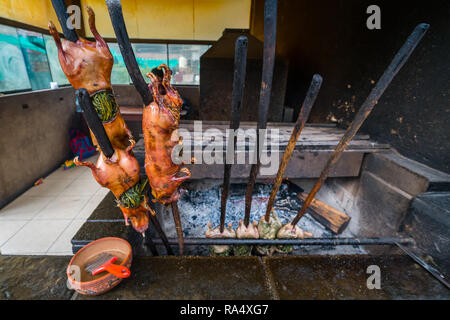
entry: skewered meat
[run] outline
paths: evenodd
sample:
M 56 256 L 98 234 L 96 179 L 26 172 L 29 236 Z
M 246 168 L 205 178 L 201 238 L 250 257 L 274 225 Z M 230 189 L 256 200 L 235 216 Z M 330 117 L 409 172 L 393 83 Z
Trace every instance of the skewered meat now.
M 227 229 L 227 227 L 224 228 L 223 232 L 220 232 L 220 227 L 219 227 L 212 229 L 210 222 L 208 222 L 208 226 L 209 228 L 206 232 L 206 238 L 213 238 L 217 239 L 230 238 L 236 238 L 236 234 L 234 230 L 232 229 L 232 225 L 230 222 Z M 223 256 L 229 256 L 231 252 L 231 247 L 227 245 L 213 245 L 215 246 L 210 246 L 210 251 L 212 255 Z
M 244 221 L 240 219 L 239 224 L 239 225 L 236 231 L 236 238 L 243 239 L 257 239 L 259 238 L 259 234 L 256 223 L 254 220 L 253 223 L 249 223 L 247 227 L 245 225 Z M 239 246 L 235 246 L 234 249 L 234 254 L 237 256 L 246 256 L 251 255 L 252 250 L 252 246 L 245 245 L 241 245 Z
M 190 177 L 190 173 L 188 169 L 176 164 L 172 160 L 172 153 L 175 146 L 180 143 L 180 138 L 177 138 L 175 130 L 178 128 L 180 113 L 183 102 L 177 91 L 170 85 L 171 75 L 171 71 L 168 66 L 163 64 L 158 67 L 159 70 L 163 70 L 164 74 L 162 78 L 153 73 L 146 74 L 151 80 L 149 88 L 152 92 L 154 100 L 150 105 L 144 107 L 143 114 L 143 130 L 145 142 L 145 168 L 152 190 L 152 194 L 160 203 L 165 204 L 177 201 L 182 193 L 178 188 L 182 183 Z
M 94 13 L 90 7 L 86 5 L 86 9 L 89 15 L 89 26 L 95 38 L 95 42 L 89 41 L 80 37 L 78 41 L 74 42 L 64 39 L 61 40 L 57 31 L 53 23 L 49 22 L 49 29 L 55 41 L 58 51 L 58 56 L 62 69 L 72 86 L 76 89 L 85 88 L 90 94 L 97 113 L 104 126 L 108 136 L 114 148 L 125 149 L 128 145 L 128 141 L 132 136 L 124 121 L 114 97 L 112 90 L 110 78 L 113 64 L 113 57 L 107 44 L 97 31 L 95 25 L 95 17 Z M 98 144 L 91 131 L 93 143 L 98 146 Z
M 291 223 L 287 223 L 278 230 L 277 237 L 279 239 L 303 239 L 307 237 L 312 237 L 312 234 L 308 232 L 303 231 L 302 229 L 297 226 L 293 226 Z M 280 245 L 275 247 L 275 250 L 280 253 L 286 254 L 292 252 L 293 250 L 293 246 L 291 245 Z
M 89 162 L 82 162 L 75 158 L 74 161 L 77 166 L 86 166 L 90 168 L 95 179 L 101 186 L 107 188 L 113 193 L 116 198 L 124 216 L 127 225 L 129 217 L 135 230 L 139 232 L 144 232 L 148 227 L 148 213 L 149 209 L 153 215 L 154 213 L 147 205 L 147 199 L 145 192 L 146 179 L 140 180 L 139 174 L 140 170 L 138 162 L 131 151 L 135 144 L 133 142 L 126 150 L 116 149 L 114 155 L 109 159 L 101 152 L 96 164 Z
M 111 190 L 111 191 L 117 199 L 126 191 L 139 182 L 139 172 L 140 170 L 138 162 L 131 152 L 131 148 L 130 147 L 126 150 L 117 149 L 112 157 L 108 159 L 102 152 L 100 155 L 96 165 L 91 162 L 80 162 L 76 157 L 74 161 L 77 166 L 88 166 L 92 171 L 94 177 L 100 185 Z
M 92 42 L 80 37 L 76 43 L 65 39 L 61 40 L 57 31 L 53 23 L 49 22 L 49 28 L 57 47 L 59 60 L 63 71 L 69 81 L 75 89 L 84 88 L 91 94 L 100 90 L 111 89 L 111 84 L 110 80 L 113 63 L 113 57 L 105 41 L 99 34 L 95 26 L 95 17 L 94 13 L 90 7 L 86 6 L 86 9 L 89 15 L 89 25 L 96 41 Z
M 280 220 L 275 213 L 273 209 L 272 209 L 270 218 L 268 223 L 263 215 L 258 224 L 258 229 L 259 235 L 261 239 L 267 239 L 271 240 L 276 238 L 277 234 L 280 229 L 282 225 Z M 263 246 L 257 246 L 256 249 L 260 254 L 265 255 L 272 255 L 275 251 L 276 247 L 269 245 L 265 245 Z

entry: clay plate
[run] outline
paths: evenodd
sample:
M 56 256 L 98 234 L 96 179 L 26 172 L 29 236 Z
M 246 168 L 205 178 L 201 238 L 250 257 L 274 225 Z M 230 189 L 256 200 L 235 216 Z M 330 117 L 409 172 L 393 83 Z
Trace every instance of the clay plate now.
M 72 258 L 67 269 L 67 274 L 68 280 L 72 288 L 79 293 L 85 295 L 99 295 L 110 290 L 120 283 L 123 279 L 106 272 L 102 272 L 94 277 L 85 270 L 85 265 L 89 263 L 102 253 L 108 253 L 117 256 L 118 258 L 115 264 L 123 265 L 130 268 L 132 260 L 132 250 L 130 244 L 124 239 L 113 237 L 105 237 L 92 242 L 80 249 Z

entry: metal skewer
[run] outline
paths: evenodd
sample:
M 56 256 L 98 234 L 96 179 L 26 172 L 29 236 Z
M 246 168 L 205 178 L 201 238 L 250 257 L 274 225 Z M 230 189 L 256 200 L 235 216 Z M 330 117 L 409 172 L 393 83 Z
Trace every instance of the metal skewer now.
M 261 130 L 264 133 L 260 136 L 260 129 L 266 129 L 269 105 L 270 101 L 272 85 L 273 73 L 275 61 L 276 33 L 277 15 L 277 0 L 266 0 L 264 11 L 264 49 L 263 62 L 262 79 L 258 112 L 258 119 L 256 137 L 257 135 L 257 142 L 255 150 L 256 156 L 256 164 L 252 164 L 246 192 L 245 203 L 245 210 L 244 225 L 247 227 L 249 223 L 253 190 L 255 182 L 260 166 L 260 143 L 262 144 L 265 139 L 265 130 Z
M 96 113 L 91 99 L 87 90 L 83 88 L 76 91 L 76 96 L 78 100 L 79 104 L 83 111 L 84 118 L 85 118 L 88 125 L 96 139 L 102 152 L 107 158 L 111 158 L 114 154 L 114 150 L 104 128 L 102 123 L 98 117 L 97 113 Z M 149 215 L 152 222 L 163 240 L 163 242 L 166 246 L 169 255 L 171 251 L 169 243 L 168 245 L 167 237 L 161 229 L 160 225 L 156 226 L 152 218 L 154 218 L 150 213 Z M 155 246 L 150 237 L 146 237 L 146 243 L 150 248 L 154 256 L 158 255 L 158 252 Z
M 120 0 L 105 0 L 116 36 L 118 44 L 128 72 L 136 89 L 141 97 L 144 105 L 149 105 L 152 101 L 152 96 L 137 63 L 127 31 L 124 19 Z M 181 223 L 179 216 L 178 208 L 176 203 L 172 203 L 172 211 L 174 215 L 175 223 L 178 233 L 178 227 L 181 228 Z M 164 232 L 160 227 L 158 232 L 162 238 L 167 250 L 169 254 L 173 254 L 172 250 L 165 240 L 167 238 Z M 182 252 L 183 243 L 181 242 L 180 245 L 180 252 Z M 181 232 L 181 240 L 182 242 L 182 229 Z
M 226 162 L 224 166 L 224 177 L 221 201 L 220 229 L 220 233 L 223 233 L 224 229 L 226 213 L 226 204 L 229 192 L 231 172 L 232 164 L 234 160 L 236 140 L 236 131 L 239 127 L 240 123 L 241 110 L 245 85 L 248 39 L 244 35 L 237 38 L 235 46 L 234 74 L 232 98 L 231 118 L 230 127 L 230 135 L 228 138 L 226 153 Z
M 106 0 L 106 2 L 111 20 L 116 36 L 118 44 L 128 72 L 137 91 L 141 95 L 144 105 L 149 105 L 152 101 L 152 96 L 144 79 L 138 65 L 130 42 L 122 12 L 122 8 L 120 0 Z
M 410 245 L 414 244 L 414 240 L 411 238 L 381 238 L 376 237 L 372 238 L 316 238 L 294 239 L 241 239 L 219 238 L 185 238 L 185 246 L 210 245 L 279 245 L 312 246 L 332 246 L 349 245 L 353 246 L 370 245 L 395 245 L 398 243 L 405 245 Z M 177 244 L 177 239 L 169 238 L 169 243 L 173 244 Z M 160 239 L 154 239 L 155 244 L 159 244 L 161 243 Z
M 344 150 L 355 135 L 374 107 L 395 76 L 406 62 L 413 51 L 422 38 L 429 27 L 428 24 L 422 23 L 417 26 L 400 49 L 371 92 L 359 110 L 350 126 L 348 128 L 330 157 L 323 170 L 320 176 L 316 182 L 302 206 L 297 215 L 291 223 L 294 227 L 304 214 L 314 197 L 317 193 L 328 176 L 329 173 L 334 164 L 338 161 Z
M 266 211 L 265 219 L 269 223 L 271 210 L 272 210 L 276 195 L 281 185 L 284 173 L 286 169 L 288 163 L 296 145 L 298 139 L 301 133 L 308 118 L 313 105 L 319 92 L 322 82 L 322 78 L 319 74 L 315 74 L 312 79 L 312 81 L 307 93 L 300 112 L 297 120 L 294 127 L 288 144 L 284 152 L 282 160 L 280 164 L 274 184 L 271 192 Z
M 178 240 L 179 250 L 180 255 L 183 255 L 184 243 L 184 239 L 181 221 L 178 208 L 177 201 L 171 203 L 171 207 L 175 225 L 178 236 Z
M 143 244 L 149 247 L 151 252 L 153 256 L 159 256 L 159 254 L 155 245 L 155 244 L 151 238 L 152 237 L 143 237 Z
M 67 25 L 67 22 L 69 19 L 66 6 L 64 0 L 51 0 L 52 4 L 57 16 L 65 38 L 70 41 L 75 42 L 78 40 L 78 36 L 75 30 L 73 29 L 69 29 Z
M 83 88 L 77 90 L 75 94 L 78 100 L 80 106 L 83 111 L 84 117 L 88 125 L 96 139 L 102 152 L 107 158 L 111 158 L 114 154 L 114 150 L 105 130 L 101 121 L 98 116 L 92 103 L 91 99 L 87 90 Z
M 149 214 L 150 220 L 155 228 L 155 229 L 159 235 L 166 249 L 168 255 L 174 255 L 174 253 L 168 241 L 168 239 L 159 222 L 157 218 L 150 213 Z

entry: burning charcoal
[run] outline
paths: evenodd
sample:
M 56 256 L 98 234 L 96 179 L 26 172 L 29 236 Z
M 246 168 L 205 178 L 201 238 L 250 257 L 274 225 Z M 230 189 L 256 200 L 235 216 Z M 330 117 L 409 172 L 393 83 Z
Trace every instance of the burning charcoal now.
M 303 239 L 306 237 L 312 237 L 312 234 L 308 232 L 303 231 L 302 229 L 297 226 L 293 226 L 290 222 L 281 227 L 279 230 L 277 234 L 277 238 L 280 239 Z M 293 251 L 293 246 L 291 245 L 279 245 L 275 247 L 275 251 L 282 254 L 287 254 Z
M 232 225 L 230 222 L 227 229 L 225 227 L 222 233 L 220 231 L 220 227 L 219 227 L 212 229 L 211 223 L 209 222 L 208 221 L 208 226 L 209 228 L 206 233 L 206 238 L 236 238 L 236 234 L 234 230 L 232 229 Z M 231 246 L 225 245 L 219 245 L 215 246 L 210 246 L 210 251 L 211 255 L 218 256 L 228 256 L 231 254 L 232 250 Z
M 271 210 L 271 215 L 268 222 L 266 221 L 264 215 L 260 220 L 258 224 L 258 231 L 261 239 L 275 239 L 279 230 L 282 225 L 280 220 L 275 214 L 274 210 Z M 257 246 L 256 248 L 259 253 L 263 255 L 272 255 L 275 250 L 275 246 L 265 245 L 267 246 Z
M 256 222 L 254 220 L 253 223 L 249 223 L 247 227 L 245 225 L 244 221 L 240 219 L 239 224 L 239 225 L 236 231 L 236 234 L 237 238 L 242 239 L 258 239 L 259 235 Z M 235 246 L 234 250 L 234 254 L 237 256 L 247 256 L 251 255 L 252 250 L 252 246 L 243 245 L 241 246 Z

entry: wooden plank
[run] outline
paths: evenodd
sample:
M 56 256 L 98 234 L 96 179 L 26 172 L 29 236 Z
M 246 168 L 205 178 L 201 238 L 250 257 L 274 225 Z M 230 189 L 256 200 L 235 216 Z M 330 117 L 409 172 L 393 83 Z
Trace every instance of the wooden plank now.
M 324 226 L 335 234 L 339 234 L 343 232 L 347 226 L 351 218 L 346 214 L 334 208 L 319 200 L 314 198 L 311 203 L 309 207 L 307 212 L 315 219 Z M 304 201 L 307 199 L 308 194 L 304 192 L 300 192 L 297 196 Z

